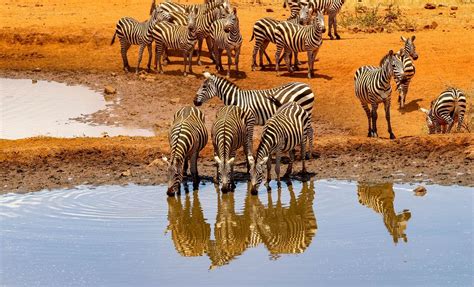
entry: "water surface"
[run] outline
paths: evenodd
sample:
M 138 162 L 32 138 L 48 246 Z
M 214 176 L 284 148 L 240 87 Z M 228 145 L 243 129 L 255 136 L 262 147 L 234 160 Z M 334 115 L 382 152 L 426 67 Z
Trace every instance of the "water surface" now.
M 248 195 L 246 184 L 239 184 L 234 194 L 219 194 L 212 184 L 201 185 L 200 190 L 174 198 L 166 198 L 164 186 L 84 186 L 68 190 L 57 190 L 23 194 L 7 194 L 0 196 L 1 239 L 0 285 L 13 286 L 260 286 L 342 285 L 347 286 L 385 285 L 471 286 L 473 278 L 473 188 L 427 185 L 428 193 L 422 197 L 414 196 L 411 185 L 388 184 L 362 184 L 340 181 L 319 181 L 305 183 L 295 182 L 278 189 L 274 184 L 270 193 L 260 192 L 259 196 Z

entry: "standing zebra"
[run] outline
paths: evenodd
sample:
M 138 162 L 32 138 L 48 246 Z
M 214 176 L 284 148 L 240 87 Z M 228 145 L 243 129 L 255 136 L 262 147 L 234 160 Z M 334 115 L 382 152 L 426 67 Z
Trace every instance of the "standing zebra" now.
M 226 50 L 228 58 L 228 66 L 227 77 L 230 77 L 230 69 L 232 62 L 232 51 L 235 51 L 235 66 L 237 75 L 239 75 L 239 70 L 238 66 L 241 47 L 243 40 L 240 32 L 239 21 L 237 14 L 237 9 L 234 7 L 231 13 L 224 19 L 217 21 L 212 24 L 210 36 L 212 40 L 213 51 L 216 64 L 216 68 L 219 72 L 224 70 L 221 60 L 222 51 Z
M 145 47 L 147 47 L 149 56 L 147 67 L 147 71 L 149 72 L 152 58 L 152 32 L 155 25 L 161 21 L 170 21 L 171 17 L 169 13 L 165 11 L 159 6 L 155 7 L 152 3 L 152 9 L 150 19 L 143 22 L 139 22 L 133 18 L 127 17 L 123 17 L 118 21 L 114 35 L 110 44 L 113 45 L 115 41 L 115 37 L 118 36 L 121 44 L 121 53 L 123 62 L 124 70 L 128 72 L 130 69 L 127 56 L 127 52 L 131 45 L 139 45 L 139 55 L 136 73 L 138 73 L 143 53 Z
M 328 31 L 328 35 L 332 41 L 334 38 L 331 31 L 331 27 L 334 31 L 335 39 L 339 40 L 340 36 L 337 32 L 337 15 L 340 11 L 345 0 L 285 0 L 283 6 L 284 9 L 288 5 L 290 9 L 292 15 L 296 14 L 299 10 L 301 5 L 308 5 L 313 11 L 318 10 L 323 12 L 328 15 L 328 24 L 329 26 Z
M 282 50 L 284 50 L 284 56 L 286 64 L 290 73 L 293 73 L 293 67 L 289 64 L 291 52 L 297 53 L 300 51 L 306 51 L 308 56 L 308 78 L 312 78 L 314 67 L 314 63 L 317 54 L 322 43 L 322 35 L 325 31 L 324 22 L 324 17 L 321 11 L 317 11 L 317 16 L 313 19 L 313 23 L 307 26 L 302 26 L 288 22 L 283 22 L 277 25 L 276 30 L 276 42 L 277 48 L 275 56 L 277 76 L 279 73 L 279 61 Z
M 306 173 L 305 158 L 305 145 L 309 139 L 309 150 L 311 155 L 312 149 L 311 117 L 301 106 L 294 102 L 289 102 L 280 107 L 277 112 L 269 119 L 265 125 L 261 136 L 261 140 L 257 150 L 255 159 L 252 157 L 249 158 L 251 169 L 252 194 L 258 194 L 258 187 L 262 180 L 263 167 L 266 163 L 267 169 L 266 182 L 269 183 L 271 179 L 271 155 L 276 154 L 275 165 L 275 171 L 278 181 L 280 181 L 280 161 L 282 152 L 289 152 L 290 158 L 287 170 L 283 177 L 289 177 L 292 172 L 293 161 L 295 160 L 295 149 L 297 145 L 301 145 L 302 173 Z
M 276 26 L 283 21 L 273 19 L 268 17 L 266 18 L 262 18 L 254 23 L 252 35 L 250 42 L 255 38 L 255 42 L 252 59 L 252 70 L 255 71 L 257 65 L 256 62 L 257 52 L 259 52 L 260 66 L 263 70 L 263 54 L 271 66 L 271 61 L 269 56 L 265 51 L 269 43 L 276 43 L 275 34 Z M 295 17 L 291 17 L 286 20 L 295 24 L 306 25 L 311 19 L 311 14 L 307 6 L 300 8 L 298 13 Z M 297 63 L 297 53 L 295 56 L 295 63 Z
M 461 90 L 454 88 L 449 88 L 442 92 L 435 100 L 431 102 L 431 106 L 429 110 L 421 108 L 420 110 L 426 114 L 426 121 L 430 134 L 439 133 L 449 133 L 457 119 L 458 124 L 457 129 L 458 133 L 462 126 L 463 121 L 466 109 L 466 98 L 464 94 Z
M 222 185 L 221 191 L 225 193 L 232 189 L 234 185 L 233 178 L 233 171 L 236 152 L 240 147 L 243 147 L 246 159 L 253 153 L 253 131 L 255 123 L 255 117 L 251 111 L 242 109 L 237 106 L 223 106 L 218 112 L 216 116 L 216 120 L 212 128 L 212 138 L 213 142 L 215 159 L 217 166 L 216 183 L 219 178 Z
M 165 22 L 158 23 L 153 29 L 152 36 L 156 43 L 156 47 L 155 68 L 159 64 L 158 72 L 163 73 L 161 57 L 167 49 L 179 50 L 183 52 L 184 62 L 184 75 L 187 76 L 187 66 L 189 63 L 189 73 L 192 73 L 192 56 L 195 44 L 197 40 L 195 19 L 196 17 L 195 10 L 188 15 L 188 23 L 186 27 Z
M 204 114 L 197 108 L 188 106 L 182 108 L 175 113 L 173 122 L 169 131 L 169 142 L 171 151 L 170 160 L 163 156 L 163 160 L 168 164 L 168 186 L 167 195 L 172 196 L 178 191 L 183 177 L 183 169 L 186 173 L 188 165 L 188 160 L 191 159 L 191 173 L 193 180 L 193 187 L 197 188 L 199 180 L 197 164 L 199 153 L 205 146 L 208 140 L 208 133 L 205 124 Z
M 390 139 L 395 139 L 395 136 L 392 131 L 390 120 L 391 91 L 392 92 L 390 81 L 394 74 L 399 74 L 402 72 L 403 68 L 401 61 L 394 55 L 391 49 L 388 54 L 384 56 L 380 63 L 380 67 L 368 66 L 361 67 L 356 71 L 354 79 L 355 83 L 355 93 L 367 115 L 368 123 L 368 137 L 378 137 L 376 124 L 377 118 L 377 108 L 380 103 L 384 104 L 386 118 L 388 127 L 388 131 L 390 135 Z M 372 111 L 368 108 L 369 103 L 372 107 Z
M 409 85 L 411 81 L 415 74 L 415 67 L 413 61 L 418 59 L 418 55 L 414 43 L 415 37 L 414 35 L 410 38 L 405 38 L 401 35 L 401 39 L 404 43 L 404 49 L 395 54 L 403 63 L 403 75 L 399 76 L 395 75 L 395 81 L 399 95 L 398 99 L 399 105 L 401 109 L 404 107 Z

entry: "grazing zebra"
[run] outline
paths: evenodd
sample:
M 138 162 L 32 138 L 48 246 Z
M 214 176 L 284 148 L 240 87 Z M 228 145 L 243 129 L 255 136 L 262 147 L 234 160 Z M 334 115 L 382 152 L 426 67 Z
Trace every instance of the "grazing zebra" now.
M 231 13 L 224 19 L 214 22 L 211 27 L 210 37 L 212 40 L 213 51 L 216 64 L 216 68 L 219 72 L 224 70 L 221 60 L 222 51 L 226 50 L 228 58 L 228 66 L 227 77 L 230 77 L 230 69 L 232 62 L 232 51 L 235 51 L 235 66 L 237 75 L 239 75 L 239 70 L 238 66 L 241 47 L 243 40 L 240 32 L 239 21 L 237 14 L 237 9 L 234 7 Z
M 163 73 L 161 60 L 161 56 L 169 49 L 179 50 L 183 52 L 184 62 L 184 75 L 187 76 L 187 66 L 189 63 L 189 73 L 192 73 L 192 57 L 195 44 L 197 40 L 195 19 L 196 18 L 195 10 L 188 15 L 188 23 L 186 27 L 165 22 L 158 23 L 153 29 L 152 36 L 156 43 L 156 47 L 155 68 L 159 64 L 158 72 Z
M 154 27 L 158 22 L 171 20 L 170 14 L 162 9 L 161 6 L 156 6 L 152 5 L 152 9 L 150 19 L 143 22 L 139 22 L 133 18 L 127 17 L 123 17 L 118 21 L 114 35 L 110 44 L 113 45 L 115 41 L 115 37 L 118 36 L 121 44 L 121 53 L 123 62 L 124 70 L 128 72 L 130 69 L 127 56 L 127 52 L 131 45 L 140 45 L 136 73 L 138 73 L 143 53 L 145 47 L 147 47 L 149 56 L 147 67 L 147 71 L 149 72 L 152 58 L 152 32 Z
M 249 157 L 251 172 L 252 194 L 258 194 L 258 187 L 262 180 L 263 167 L 266 163 L 267 168 L 266 183 L 268 184 L 271 179 L 271 155 L 276 153 L 275 166 L 275 171 L 278 181 L 280 181 L 280 161 L 282 152 L 289 152 L 290 159 L 287 170 L 283 177 L 289 177 L 292 172 L 293 161 L 295 160 L 295 149 L 297 145 L 301 145 L 302 173 L 306 173 L 305 158 L 305 145 L 309 139 L 309 150 L 311 156 L 312 150 L 312 146 L 311 117 L 301 106 L 294 102 L 288 102 L 281 107 L 266 123 L 263 130 L 260 143 L 257 149 L 255 160 L 253 157 Z
M 322 43 L 322 34 L 325 30 L 324 23 L 324 17 L 321 11 L 317 11 L 317 16 L 313 19 L 313 23 L 307 26 L 303 26 L 287 22 L 283 22 L 277 25 L 276 30 L 276 42 L 277 48 L 275 56 L 277 76 L 279 73 L 279 60 L 282 50 L 284 50 L 284 56 L 286 64 L 290 73 L 293 73 L 293 67 L 289 64 L 291 52 L 297 53 L 298 52 L 306 51 L 308 56 L 308 78 L 312 78 L 314 67 L 314 63 L 317 54 Z
M 401 110 L 404 107 L 409 85 L 411 81 L 415 74 L 415 67 L 413 61 L 418 59 L 418 55 L 414 43 L 415 37 L 414 35 L 410 38 L 404 38 L 402 35 L 401 39 L 404 43 L 403 53 L 402 50 L 395 54 L 403 63 L 403 75 L 397 76 L 394 77 L 397 88 L 399 94 L 398 101 Z
M 163 159 L 168 165 L 168 186 L 167 195 L 172 196 L 178 191 L 183 177 L 183 169 L 186 173 L 189 159 L 191 160 L 191 172 L 194 188 L 197 188 L 199 180 L 197 166 L 197 160 L 200 152 L 205 146 L 208 140 L 208 133 L 204 123 L 204 114 L 197 108 L 188 106 L 182 108 L 175 113 L 173 122 L 169 131 L 169 141 L 171 152 L 169 161 L 165 156 Z
M 234 163 L 236 151 L 243 146 L 246 160 L 253 152 L 253 130 L 255 123 L 255 116 L 251 111 L 242 109 L 237 106 L 223 106 L 218 112 L 216 116 L 216 120 L 212 128 L 212 138 L 214 149 L 215 160 L 217 165 L 216 183 L 219 178 L 222 185 L 221 191 L 225 193 L 231 190 L 234 187 L 233 174 Z
M 253 52 L 252 65 L 252 70 L 255 71 L 257 65 L 256 62 L 257 52 L 259 52 L 260 66 L 263 70 L 263 54 L 271 66 L 271 61 L 269 56 L 265 51 L 269 43 L 276 43 L 275 34 L 276 26 L 283 21 L 273 19 L 268 17 L 256 21 L 254 25 L 252 35 L 250 42 L 255 38 L 255 43 Z M 311 14 L 307 6 L 305 6 L 299 10 L 298 14 L 293 18 L 290 16 L 287 21 L 291 22 L 295 24 L 306 25 L 311 19 Z M 297 63 L 297 53 L 295 56 L 295 63 Z
M 410 211 L 404 210 L 399 214 L 395 214 L 394 204 L 395 194 L 393 190 L 393 183 L 384 183 L 382 184 L 358 184 L 357 191 L 358 199 L 360 204 L 369 208 L 382 215 L 385 227 L 392 237 L 394 243 L 398 243 L 398 240 L 401 239 L 405 242 L 407 242 L 407 236 L 405 232 L 408 222 L 411 217 Z
M 291 82 L 275 88 L 262 90 L 244 90 L 225 78 L 205 72 L 204 75 L 205 79 L 198 91 L 194 100 L 194 105 L 200 106 L 208 100 L 216 96 L 220 98 L 226 106 L 233 105 L 252 111 L 256 118 L 255 125 L 264 125 L 269 118 L 275 113 L 279 107 L 288 102 L 295 102 L 302 106 L 311 117 L 312 112 L 314 97 L 311 87 L 307 84 L 298 82 Z
M 449 88 L 442 92 L 435 100 L 431 102 L 431 106 L 429 110 L 421 108 L 420 110 L 426 114 L 426 121 L 430 134 L 439 133 L 449 133 L 457 119 L 458 124 L 457 129 L 458 133 L 461 129 L 466 109 L 466 97 L 461 90 L 454 88 Z
M 301 5 L 308 5 L 313 11 L 318 10 L 323 12 L 328 15 L 328 35 L 332 41 L 334 39 L 331 31 L 331 27 L 334 31 L 335 39 L 339 40 L 340 36 L 337 32 L 337 15 L 341 9 L 343 4 L 344 4 L 345 0 L 285 0 L 283 6 L 285 9 L 287 5 L 290 7 L 291 15 L 298 13 Z
M 390 135 L 390 139 L 395 139 L 390 122 L 391 86 L 390 82 L 393 75 L 402 73 L 403 69 L 402 62 L 394 54 L 391 49 L 388 54 L 384 56 L 380 63 L 380 67 L 368 66 L 360 67 L 355 73 L 354 82 L 355 80 L 355 94 L 360 101 L 363 108 L 366 113 L 368 121 L 368 137 L 378 137 L 376 124 L 377 118 L 377 109 L 379 104 L 383 102 L 388 127 L 388 131 Z M 371 112 L 369 108 L 369 103 L 373 107 Z

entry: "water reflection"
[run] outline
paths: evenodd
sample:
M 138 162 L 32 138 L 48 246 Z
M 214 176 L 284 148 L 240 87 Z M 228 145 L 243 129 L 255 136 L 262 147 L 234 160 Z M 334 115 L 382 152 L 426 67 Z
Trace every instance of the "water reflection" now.
M 405 232 L 407 224 L 411 217 L 410 211 L 405 209 L 401 213 L 397 214 L 394 208 L 394 203 L 395 195 L 392 183 L 375 184 L 359 183 L 358 186 L 357 191 L 359 203 L 370 208 L 376 212 L 382 214 L 385 226 L 392 237 L 394 243 L 398 243 L 399 239 L 401 239 L 405 242 L 407 242 L 407 236 Z
M 171 237 L 177 252 L 183 256 L 200 256 L 206 254 L 211 262 L 210 269 L 228 264 L 248 249 L 263 244 L 269 252 L 271 259 L 277 259 L 282 254 L 294 254 L 303 253 L 310 245 L 317 230 L 317 225 L 313 205 L 315 196 L 314 183 L 303 183 L 301 192 L 296 197 L 292 184 L 287 184 L 285 188 L 278 187 L 276 194 L 276 202 L 272 198 L 272 192 L 266 195 L 266 205 L 256 196 L 251 195 L 249 185 L 244 203 L 243 210 L 236 211 L 235 197 L 234 193 L 221 194 L 216 185 L 217 205 L 217 211 L 214 229 L 214 239 L 211 239 L 210 225 L 206 222 L 201 205 L 199 201 L 198 192 L 194 191 L 191 205 L 191 196 L 185 195 L 183 205 L 180 197 L 174 198 L 168 198 L 168 229 L 173 233 Z M 282 196 L 283 192 L 288 192 L 290 199 L 288 204 L 282 203 Z

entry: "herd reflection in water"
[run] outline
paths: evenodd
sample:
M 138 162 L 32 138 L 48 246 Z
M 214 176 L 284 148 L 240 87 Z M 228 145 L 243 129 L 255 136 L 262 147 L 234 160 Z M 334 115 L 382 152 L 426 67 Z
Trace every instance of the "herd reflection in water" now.
M 235 207 L 234 193 L 222 194 L 216 188 L 217 196 L 217 213 L 214 226 L 214 239 L 211 239 L 211 225 L 206 222 L 199 198 L 198 191 L 194 191 L 192 197 L 188 195 L 168 198 L 168 218 L 169 224 L 166 231 L 171 232 L 171 237 L 176 250 L 181 255 L 187 257 L 202 256 L 207 255 L 211 262 L 211 269 L 228 264 L 247 249 L 263 244 L 270 254 L 270 259 L 278 259 L 281 254 L 294 254 L 303 253 L 310 245 L 317 232 L 318 227 L 313 205 L 315 197 L 314 181 L 302 183 L 301 193 L 296 195 L 292 184 L 287 184 L 285 189 L 279 186 L 276 193 L 268 192 L 265 200 L 250 194 L 250 186 L 246 194 L 243 211 L 237 213 Z M 358 199 L 360 204 L 371 209 L 383 217 L 383 222 L 394 243 L 398 243 L 400 239 L 407 243 L 407 236 L 405 232 L 411 214 L 407 209 L 397 214 L 394 208 L 395 195 L 392 183 L 380 184 L 371 184 L 359 183 L 357 190 Z M 282 192 L 288 192 L 290 199 L 289 204 L 282 204 Z

